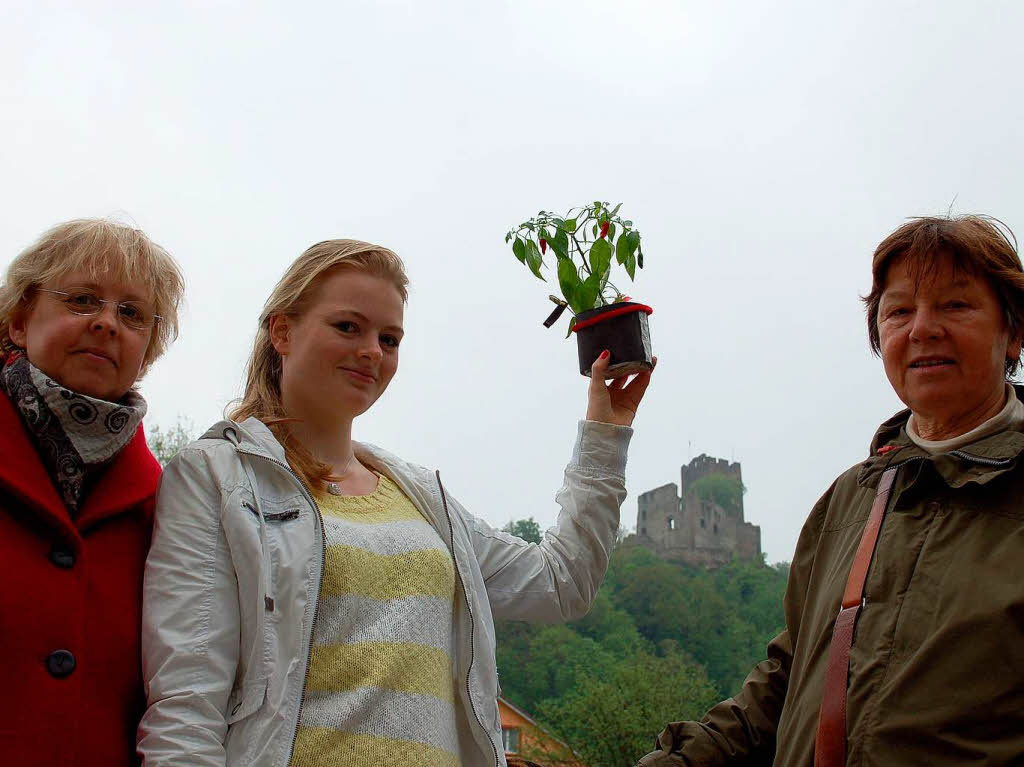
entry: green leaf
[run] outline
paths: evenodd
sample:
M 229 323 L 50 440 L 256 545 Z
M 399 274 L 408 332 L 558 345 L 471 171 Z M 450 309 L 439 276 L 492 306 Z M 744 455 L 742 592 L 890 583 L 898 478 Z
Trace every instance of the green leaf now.
M 637 263 L 638 265 L 642 270 L 643 266 L 643 259 L 644 261 L 642 249 L 638 252 Z
M 576 317 L 571 317 L 569 323 L 566 338 L 568 338 L 572 333 L 576 323 Z
M 626 261 L 625 266 L 627 272 L 631 280 L 634 280 L 635 274 L 635 270 L 637 265 L 637 261 L 636 257 L 632 254 L 630 254 Z
M 590 252 L 590 265 L 592 273 L 599 276 L 599 277 L 609 270 L 612 254 L 612 250 L 611 246 L 606 239 L 601 239 L 593 243 Z
M 618 203 L 613 209 L 610 214 L 610 216 L 614 217 L 618 212 L 620 209 L 622 205 L 622 203 Z
M 577 224 L 577 218 L 570 218 L 572 219 L 567 219 L 563 222 L 562 227 L 563 231 L 568 234 L 572 234 L 575 232 Z
M 592 228 L 593 237 L 596 239 L 597 237 L 599 228 L 597 223 L 595 223 Z
M 594 273 L 589 276 L 583 283 L 577 294 L 577 303 L 580 307 L 577 311 L 577 313 L 595 308 L 600 290 L 600 274 Z
M 512 236 L 512 234 L 511 233 L 507 233 L 505 237 L 505 242 L 506 244 L 511 240 Z
M 552 239 L 548 241 L 549 246 L 551 247 L 559 258 L 569 258 L 569 251 L 568 253 L 569 244 L 568 237 L 564 231 L 560 229 L 555 232 Z
M 526 256 L 527 264 L 535 276 L 544 281 L 546 281 L 540 272 L 540 268 L 543 264 L 543 258 L 537 245 L 532 239 L 526 241 Z
M 609 223 L 609 227 L 607 235 L 607 239 L 609 242 L 613 241 L 615 236 L 616 228 L 614 223 Z
M 525 263 L 526 259 L 526 247 L 522 239 L 517 236 L 512 246 L 514 254 L 521 263 Z
M 616 261 L 619 265 L 623 265 L 630 254 L 631 253 L 629 233 L 625 233 L 618 240 L 615 247 L 615 253 Z
M 557 272 L 560 287 L 564 297 L 574 312 L 578 312 L 577 301 L 577 294 L 581 286 L 581 282 L 577 273 L 576 268 L 570 259 L 566 258 L 558 258 Z
M 537 233 L 539 239 L 542 238 L 546 240 L 550 241 L 550 236 L 547 230 L 544 226 L 540 226 Z

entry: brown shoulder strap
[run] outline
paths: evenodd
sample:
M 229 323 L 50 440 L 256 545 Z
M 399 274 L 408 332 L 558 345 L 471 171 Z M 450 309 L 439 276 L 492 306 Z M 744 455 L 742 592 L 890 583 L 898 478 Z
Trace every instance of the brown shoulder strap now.
M 866 577 L 886 511 L 897 468 L 893 467 L 886 470 L 880 479 L 873 505 L 847 581 L 840 612 L 835 622 L 830 648 L 828 664 L 815 744 L 815 767 L 844 767 L 846 763 L 846 712 L 849 659 L 855 625 L 861 608 Z

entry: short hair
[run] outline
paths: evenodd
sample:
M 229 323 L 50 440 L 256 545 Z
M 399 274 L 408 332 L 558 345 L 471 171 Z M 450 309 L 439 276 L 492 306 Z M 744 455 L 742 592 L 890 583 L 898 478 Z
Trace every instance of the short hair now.
M 126 283 L 141 281 L 154 299 L 154 312 L 162 318 L 154 327 L 140 372 L 140 378 L 177 336 L 179 328 L 178 309 L 184 294 L 184 278 L 177 264 L 167 251 L 152 241 L 141 230 L 107 219 L 94 218 L 65 221 L 49 229 L 12 261 L 0 286 L 0 352 L 5 356 L 17 348 L 9 336 L 10 323 L 19 313 L 30 309 L 37 295 L 37 288 L 77 270 L 85 270 L 97 277 L 110 277 Z
M 1024 333 L 1024 272 L 1017 250 L 1016 238 L 1008 226 L 993 217 L 981 215 L 964 215 L 955 217 L 916 217 L 898 228 L 879 244 L 872 257 L 872 290 L 863 300 L 866 306 L 869 343 L 873 352 L 878 355 L 881 349 L 877 314 L 890 267 L 898 260 L 905 258 L 916 281 L 927 278 L 938 268 L 943 257 L 951 257 L 954 270 L 987 280 L 999 299 L 1011 337 L 1020 338 Z M 1020 358 L 1006 360 L 1005 373 L 1008 379 L 1018 371 Z
M 257 333 L 247 366 L 245 390 L 240 400 L 229 409 L 229 417 L 237 422 L 254 416 L 268 425 L 284 447 L 287 460 L 311 489 L 319 490 L 331 474 L 330 466 L 317 460 L 293 435 L 289 426 L 289 414 L 285 412 L 280 389 L 282 361 L 271 340 L 269 330 L 270 318 L 275 315 L 302 317 L 314 302 L 320 287 L 326 278 L 339 271 L 359 272 L 385 280 L 395 287 L 403 302 L 407 304 L 409 282 L 401 258 L 388 248 L 357 240 L 337 239 L 319 242 L 308 248 L 288 268 L 268 298 L 260 315 Z

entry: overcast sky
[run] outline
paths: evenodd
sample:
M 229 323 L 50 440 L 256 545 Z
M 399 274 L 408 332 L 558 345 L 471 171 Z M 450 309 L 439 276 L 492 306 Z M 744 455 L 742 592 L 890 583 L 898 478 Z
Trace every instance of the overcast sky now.
M 646 263 L 630 293 L 653 306 L 652 339 L 660 363 L 635 425 L 623 521 L 635 526 L 637 493 L 678 479 L 680 465 L 702 452 L 743 462 L 747 519 L 760 526 L 768 561 L 788 560 L 808 510 L 837 474 L 863 458 L 876 425 L 901 407 L 867 345 L 860 296 L 870 288 L 869 259 L 876 244 L 908 216 L 952 211 L 990 213 L 1024 234 L 1020 39 L 1024 7 L 1016 2 L 566 2 L 434 2 L 6 3 L 0 33 L 0 204 L 0 264 L 4 265 L 47 227 L 71 217 L 113 215 L 135 222 L 177 257 L 189 281 L 181 337 L 143 382 L 151 425 L 171 426 L 180 414 L 202 431 L 237 394 L 260 307 L 284 269 L 309 243 L 349 236 L 388 245 L 405 258 L 412 281 L 400 370 L 383 399 L 356 423 L 356 436 L 441 471 L 448 487 L 470 510 L 497 525 L 531 515 L 547 527 L 586 395 L 573 341 L 542 327 L 551 290 L 515 261 L 502 235 L 541 208 L 558 211 L 597 198 L 619 203 L 643 234 Z

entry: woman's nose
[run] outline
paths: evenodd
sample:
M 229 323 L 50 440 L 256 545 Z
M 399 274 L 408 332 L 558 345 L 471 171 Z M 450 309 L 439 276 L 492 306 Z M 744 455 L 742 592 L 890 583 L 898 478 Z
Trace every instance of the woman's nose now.
M 929 307 L 919 307 L 914 313 L 910 334 L 911 340 L 918 341 L 937 338 L 943 334 L 943 328 L 938 313 Z
M 117 305 L 113 303 L 106 303 L 101 306 L 100 311 L 92 317 L 90 326 L 93 331 L 100 332 L 108 332 L 112 335 L 117 334 L 119 318 Z
M 362 356 L 375 360 L 380 360 L 384 355 L 378 340 L 374 339 L 365 343 L 361 351 Z

